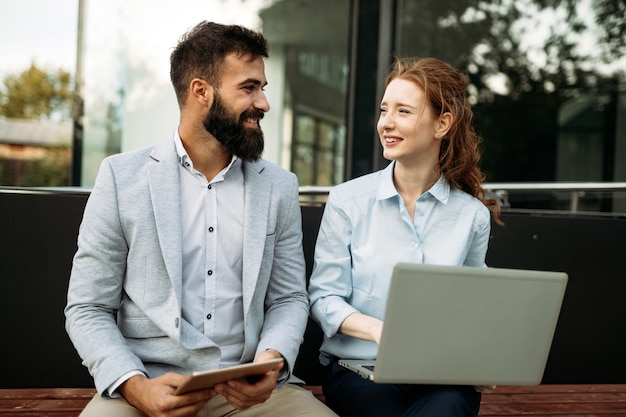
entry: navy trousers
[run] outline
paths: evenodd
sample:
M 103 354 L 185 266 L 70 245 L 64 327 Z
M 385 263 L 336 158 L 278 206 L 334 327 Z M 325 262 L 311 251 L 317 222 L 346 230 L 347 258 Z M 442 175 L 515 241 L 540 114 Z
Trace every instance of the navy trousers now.
M 341 417 L 473 417 L 477 417 L 480 408 L 481 394 L 469 386 L 430 385 L 380 384 L 369 381 L 333 362 L 325 368 L 322 386 L 327 405 Z

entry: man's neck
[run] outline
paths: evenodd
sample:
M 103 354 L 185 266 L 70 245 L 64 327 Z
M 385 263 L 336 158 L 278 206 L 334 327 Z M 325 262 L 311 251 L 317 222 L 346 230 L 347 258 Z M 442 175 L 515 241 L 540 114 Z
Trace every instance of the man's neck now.
M 206 179 L 210 181 L 231 162 L 232 156 L 217 139 L 203 129 L 199 130 L 185 129 L 181 126 L 179 129 L 179 134 L 184 147 L 187 153 L 193 162 L 194 168 L 205 175 Z

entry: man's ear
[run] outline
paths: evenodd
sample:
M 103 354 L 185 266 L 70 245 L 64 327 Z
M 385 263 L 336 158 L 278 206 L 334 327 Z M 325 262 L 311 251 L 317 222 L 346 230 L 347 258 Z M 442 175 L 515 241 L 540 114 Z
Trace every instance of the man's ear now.
M 206 108 L 210 108 L 213 102 L 214 95 L 214 91 L 213 86 L 208 83 L 204 80 L 199 78 L 195 78 L 190 82 L 189 91 L 189 96 L 188 101 L 190 100 Z
M 435 138 L 439 139 L 445 137 L 450 129 L 452 125 L 454 117 L 450 112 L 445 112 L 440 116 L 438 120 L 435 134 Z

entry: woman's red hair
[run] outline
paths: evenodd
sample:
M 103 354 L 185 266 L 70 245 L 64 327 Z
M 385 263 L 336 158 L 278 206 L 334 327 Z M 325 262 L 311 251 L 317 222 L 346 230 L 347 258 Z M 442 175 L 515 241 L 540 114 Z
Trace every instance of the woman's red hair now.
M 473 112 L 466 98 L 466 87 L 467 83 L 465 75 L 442 61 L 435 58 L 403 58 L 395 61 L 386 79 L 385 86 L 389 85 L 392 80 L 397 78 L 413 82 L 423 90 L 428 104 L 436 118 L 448 112 L 453 116 L 452 124 L 441 144 L 438 169 L 450 184 L 482 201 L 486 206 L 491 208 L 494 218 L 498 224 L 502 223 L 499 216 L 500 212 L 500 206 L 497 200 L 492 198 L 486 198 L 482 185 L 486 178 L 486 174 L 478 166 L 481 155 L 480 146 L 482 140 L 472 126 Z

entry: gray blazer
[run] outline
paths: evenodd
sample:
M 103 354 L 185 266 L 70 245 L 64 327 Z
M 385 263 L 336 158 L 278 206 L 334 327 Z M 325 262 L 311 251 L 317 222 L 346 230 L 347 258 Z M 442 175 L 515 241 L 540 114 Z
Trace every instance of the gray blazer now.
M 181 318 L 182 256 L 182 236 L 178 157 L 172 137 L 157 146 L 112 156 L 103 161 L 85 210 L 78 237 L 78 249 L 73 262 L 65 311 L 66 329 L 80 356 L 94 378 L 96 387 L 101 394 L 120 377 L 133 370 L 139 370 L 152 377 L 171 371 L 183 373 L 219 367 L 221 353 L 215 344 Z M 295 175 L 262 159 L 256 163 L 244 163 L 245 203 L 243 262 L 243 293 L 245 345 L 241 363 L 251 362 L 257 353 L 268 348 L 276 349 L 284 355 L 290 375 L 303 337 L 309 311 L 305 283 L 305 267 L 302 246 L 301 216 L 298 198 L 298 184 Z

